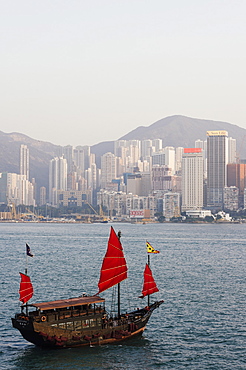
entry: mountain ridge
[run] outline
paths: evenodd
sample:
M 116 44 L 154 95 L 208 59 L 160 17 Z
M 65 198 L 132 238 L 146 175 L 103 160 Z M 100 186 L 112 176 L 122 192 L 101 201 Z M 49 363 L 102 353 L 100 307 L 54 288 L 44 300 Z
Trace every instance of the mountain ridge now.
M 229 137 L 236 138 L 238 150 L 241 150 L 241 158 L 246 158 L 246 145 L 244 145 L 246 136 L 246 129 L 240 127 L 234 124 L 220 121 L 206 120 L 178 115 L 173 115 L 161 119 L 148 126 L 139 126 L 117 140 L 127 140 L 162 139 L 163 146 L 186 147 L 194 147 L 196 139 L 206 140 L 206 131 L 227 130 Z M 38 187 L 43 186 L 48 187 L 48 183 L 49 161 L 60 153 L 62 146 L 53 144 L 49 142 L 33 139 L 26 135 L 18 132 L 6 133 L 0 131 L 0 172 L 12 172 L 19 173 L 19 155 L 20 145 L 24 144 L 28 145 L 30 154 L 30 179 L 34 177 Z M 91 146 L 91 152 L 95 154 L 97 159 L 97 164 L 100 168 L 100 158 L 105 152 L 114 152 L 114 141 L 105 141 Z
M 155 122 L 149 126 L 140 126 L 119 139 L 126 140 L 139 139 L 137 140 L 154 139 L 159 138 L 163 140 L 163 146 L 175 146 L 173 147 L 182 146 L 184 147 L 189 146 L 194 146 L 195 140 L 199 139 L 204 140 L 206 139 L 206 132 L 208 131 L 227 130 L 229 137 L 237 138 L 237 142 L 246 134 L 246 130 L 234 124 L 221 121 L 207 120 L 179 115 L 174 115 L 163 118 Z M 167 134 L 165 133 L 164 129 L 167 129 Z M 187 135 L 187 131 L 189 131 L 189 135 Z M 239 130 L 241 134 L 238 134 Z

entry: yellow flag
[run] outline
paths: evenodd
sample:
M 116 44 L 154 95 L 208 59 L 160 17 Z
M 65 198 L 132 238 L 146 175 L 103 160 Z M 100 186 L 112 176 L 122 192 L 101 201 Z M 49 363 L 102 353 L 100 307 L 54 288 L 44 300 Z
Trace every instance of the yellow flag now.
M 146 241 L 146 245 L 147 253 L 160 253 L 160 252 L 156 250 L 152 247 L 148 241 Z

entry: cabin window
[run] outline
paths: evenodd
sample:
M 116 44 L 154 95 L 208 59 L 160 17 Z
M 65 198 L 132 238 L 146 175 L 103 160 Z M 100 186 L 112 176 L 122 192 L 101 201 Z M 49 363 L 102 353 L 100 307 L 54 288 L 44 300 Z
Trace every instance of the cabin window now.
M 70 330 L 73 330 L 73 322 L 67 322 L 66 324 L 66 328 Z
M 102 322 L 101 318 L 98 318 L 97 321 L 97 325 L 100 326 L 101 326 Z
M 88 327 L 89 325 L 89 320 L 83 320 L 82 323 L 83 328 L 84 327 Z
M 57 327 L 59 325 L 57 324 L 51 324 L 52 327 Z
M 82 322 L 80 321 L 75 321 L 74 324 L 74 330 L 81 330 L 82 328 Z
M 59 324 L 59 328 L 64 329 L 66 329 L 66 323 L 59 323 L 58 326 Z
M 96 319 L 90 319 L 90 327 L 92 327 L 96 326 Z

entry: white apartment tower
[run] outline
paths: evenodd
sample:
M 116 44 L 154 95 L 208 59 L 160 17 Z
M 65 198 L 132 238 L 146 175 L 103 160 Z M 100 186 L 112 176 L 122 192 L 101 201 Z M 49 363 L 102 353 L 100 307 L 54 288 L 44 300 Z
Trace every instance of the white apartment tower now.
M 203 141 L 204 140 L 197 139 L 195 142 L 195 148 L 199 148 L 203 149 L 203 154 L 206 159 L 207 153 L 207 140 Z
M 77 146 L 74 150 L 74 162 L 77 168 L 77 173 L 80 175 L 84 176 L 85 166 L 85 154 L 84 150 L 82 146 Z
M 203 205 L 203 156 L 201 148 L 185 148 L 183 153 L 182 164 L 182 211 L 202 209 Z
M 175 151 L 174 147 L 168 146 L 163 149 L 163 151 L 165 155 L 165 163 L 170 169 L 171 167 L 172 174 L 174 174 L 176 169 L 175 168 Z
M 153 139 L 152 141 L 152 145 L 153 147 L 155 152 L 159 152 L 162 148 L 162 139 Z
M 73 163 L 74 161 L 74 151 L 73 146 L 69 145 L 63 147 L 62 154 L 65 159 L 66 159 L 67 163 L 67 171 L 68 173 L 72 172 Z
M 144 140 L 142 140 L 141 143 L 141 155 L 142 159 L 145 159 L 151 156 L 153 150 L 152 145 L 152 140 L 148 139 Z
M 231 137 L 229 137 L 228 140 L 228 163 L 236 163 L 237 161 L 236 144 L 236 139 L 234 139 Z
M 181 171 L 182 163 L 183 149 L 185 148 L 181 147 L 177 147 L 175 151 L 175 167 L 176 173 L 180 172 Z
M 114 154 L 110 152 L 106 153 L 101 157 L 101 186 L 102 188 L 106 188 L 107 186 L 107 184 L 112 182 L 112 180 L 116 178 L 116 158 Z
M 207 131 L 207 206 L 213 208 L 219 209 L 223 207 L 223 190 L 226 185 L 227 174 L 228 154 L 228 135 L 227 131 Z
M 40 206 L 42 206 L 46 204 L 46 187 L 42 186 L 40 189 Z
M 57 205 L 57 191 L 60 190 L 66 191 L 67 189 L 67 160 L 63 157 L 56 157 L 50 161 L 49 168 L 49 202 L 53 205 Z
M 29 180 L 29 150 L 27 146 L 27 145 L 22 144 L 20 148 L 20 175 L 24 175 L 26 176 L 26 180 Z

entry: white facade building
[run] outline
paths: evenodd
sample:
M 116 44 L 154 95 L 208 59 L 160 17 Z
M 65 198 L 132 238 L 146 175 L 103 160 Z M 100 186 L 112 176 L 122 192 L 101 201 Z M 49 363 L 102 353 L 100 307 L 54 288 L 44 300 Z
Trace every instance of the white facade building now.
M 27 146 L 27 145 L 22 144 L 20 148 L 20 175 L 22 175 L 26 176 L 26 180 L 29 180 L 29 150 Z
M 108 184 L 112 182 L 112 180 L 116 178 L 116 158 L 114 154 L 110 152 L 106 153 L 101 157 L 101 188 L 106 188 Z
M 7 176 L 7 190 L 6 188 L 7 200 L 8 202 L 13 203 L 17 206 L 20 205 L 35 206 L 34 193 L 34 188 L 32 183 L 26 179 L 26 175 L 21 175 L 13 173 L 8 173 Z
M 229 137 L 228 140 L 228 163 L 236 163 L 237 159 L 236 146 L 236 139 L 234 139 L 231 137 Z
M 175 151 L 175 169 L 176 173 L 179 173 L 181 171 L 182 165 L 182 161 L 183 149 L 185 148 L 181 147 L 177 147 Z
M 56 157 L 50 161 L 49 170 L 49 202 L 53 205 L 57 205 L 57 191 L 60 190 L 66 191 L 67 189 L 67 162 L 65 158 L 63 157 Z
M 146 140 L 142 140 L 141 143 L 141 155 L 142 159 L 145 159 L 151 156 L 153 151 L 152 146 L 152 140 L 148 139 Z
M 167 165 L 170 169 L 171 167 L 171 173 L 174 174 L 175 174 L 176 169 L 175 168 L 175 151 L 174 147 L 168 146 L 163 149 L 163 151 L 165 155 L 165 165 Z

